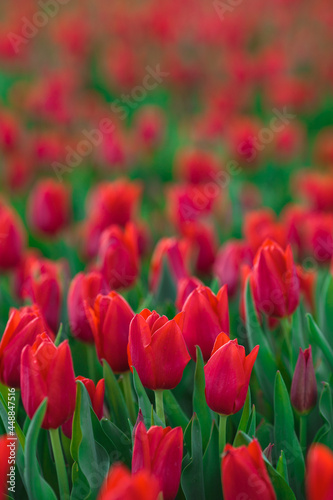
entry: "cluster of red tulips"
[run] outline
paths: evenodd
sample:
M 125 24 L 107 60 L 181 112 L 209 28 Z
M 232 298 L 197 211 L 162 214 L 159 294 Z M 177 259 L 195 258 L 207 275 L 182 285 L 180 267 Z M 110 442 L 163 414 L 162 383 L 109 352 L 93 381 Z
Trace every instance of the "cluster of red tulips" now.
M 331 56 L 333 11 L 330 0 L 277 0 L 231 1 L 113 0 L 16 0 L 0 8 L 0 498 L 38 500 L 333 500 L 333 131 L 332 104 L 333 65 Z

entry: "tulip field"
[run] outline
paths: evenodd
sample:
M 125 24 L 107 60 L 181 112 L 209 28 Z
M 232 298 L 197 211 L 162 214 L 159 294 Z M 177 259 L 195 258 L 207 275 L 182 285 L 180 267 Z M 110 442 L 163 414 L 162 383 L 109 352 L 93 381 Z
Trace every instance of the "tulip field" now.
M 0 3 L 0 499 L 26 500 L 333 500 L 333 0 L 14 0 Z

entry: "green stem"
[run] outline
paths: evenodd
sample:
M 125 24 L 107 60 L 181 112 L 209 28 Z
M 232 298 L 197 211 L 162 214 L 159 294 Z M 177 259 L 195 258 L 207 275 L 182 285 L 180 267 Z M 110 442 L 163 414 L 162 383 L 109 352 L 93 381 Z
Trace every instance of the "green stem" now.
M 164 403 L 163 402 L 163 391 L 161 390 L 156 390 L 155 393 L 155 397 L 156 413 L 158 417 L 159 417 L 165 427 Z
M 127 407 L 129 411 L 130 421 L 131 419 L 132 424 L 134 424 L 136 420 L 136 414 L 135 410 L 133 397 L 131 383 L 131 378 L 130 371 L 128 371 L 123 374 L 123 382 L 124 394 Z
M 97 382 L 96 365 L 96 360 L 95 345 L 93 344 L 87 344 L 87 355 L 88 369 L 90 377 L 93 381 L 95 383 Z
M 299 430 L 300 436 L 300 444 L 304 454 L 306 453 L 307 441 L 307 416 L 305 415 L 301 415 L 300 418 L 300 426 Z
M 59 429 L 49 429 L 53 453 L 55 461 L 56 469 L 57 473 L 60 496 L 60 500 L 69 500 L 70 497 L 68 480 L 64 458 L 61 445 L 59 433 Z
M 226 444 L 226 432 L 227 420 L 228 416 L 220 414 L 219 423 L 219 450 L 220 456 L 223 452 Z
M 288 355 L 290 363 L 290 367 L 292 370 L 292 354 L 291 335 L 291 331 L 292 327 L 290 318 L 286 317 L 281 320 L 281 323 L 284 336 L 288 352 Z

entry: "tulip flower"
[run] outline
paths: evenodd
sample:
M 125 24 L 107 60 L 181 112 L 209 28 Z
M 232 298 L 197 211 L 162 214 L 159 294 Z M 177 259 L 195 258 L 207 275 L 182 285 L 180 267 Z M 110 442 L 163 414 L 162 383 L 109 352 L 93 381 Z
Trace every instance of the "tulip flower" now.
M 98 295 L 92 308 L 86 305 L 86 310 L 91 330 L 93 334 L 97 352 L 100 362 L 105 359 L 115 373 L 121 373 L 129 370 L 127 351 L 130 324 L 134 316 L 134 312 L 124 298 L 116 292 L 112 291 L 107 295 Z
M 299 355 L 293 376 L 290 395 L 291 403 L 298 413 L 305 414 L 311 411 L 315 405 L 317 400 L 317 386 L 315 373 L 312 358 L 312 349 L 311 346 L 303 351 L 300 347 Z
M 65 186 L 51 179 L 47 179 L 39 182 L 31 192 L 29 197 L 28 206 L 28 214 L 31 227 L 37 232 L 48 235 L 56 235 L 69 223 L 71 216 L 71 209 L 70 192 Z
M 124 465 L 119 463 L 112 466 L 96 500 L 160 500 L 160 488 L 158 480 L 147 471 L 143 470 L 134 475 L 132 475 Z
M 9 318 L 3 335 L 0 344 L 0 379 L 2 383 L 10 387 L 20 388 L 20 368 L 21 352 L 26 345 L 33 345 L 38 335 L 47 332 L 50 336 L 54 335 L 47 328 L 40 312 L 37 306 L 33 305 L 32 307 L 23 307 L 20 309 L 11 308 Z
M 217 335 L 222 331 L 229 333 L 229 315 L 228 306 L 227 287 L 223 286 L 219 291 L 217 295 L 213 294 L 209 287 L 199 286 L 189 295 L 183 307 L 184 317 L 184 321 L 183 334 L 190 354 L 193 359 L 196 359 L 196 345 L 200 346 L 205 362 L 209 359 Z
M 329 448 L 322 444 L 316 443 L 310 449 L 307 456 L 306 481 L 306 495 L 307 500 L 331 500 L 333 497 L 333 453 Z
M 25 232 L 21 221 L 15 211 L 8 206 L 0 199 L 0 271 L 10 269 L 16 266 L 20 263 L 25 243 Z
M 235 448 L 229 444 L 226 445 L 222 461 L 222 484 L 224 500 L 234 500 L 243 498 L 249 500 L 276 500 L 276 495 L 266 469 L 260 446 L 255 438 L 247 447 L 243 446 Z
M 128 223 L 123 231 L 119 226 L 112 225 L 101 234 L 98 256 L 101 271 L 110 288 L 115 289 L 126 288 L 133 284 L 137 278 L 139 270 L 138 239 L 136 229 L 132 223 Z
M 105 383 L 104 379 L 99 380 L 96 386 L 92 380 L 81 376 L 77 376 L 75 380 L 80 381 L 84 384 L 88 392 L 91 401 L 92 407 L 95 413 L 100 421 L 103 417 L 103 409 L 105 390 Z M 72 430 L 73 416 L 62 425 L 62 430 L 65 435 L 71 440 L 72 434 Z
M 196 221 L 194 222 L 188 222 L 182 225 L 181 231 L 183 236 L 189 241 L 190 248 L 195 257 L 195 268 L 197 272 L 207 274 L 211 272 L 211 269 L 214 262 L 217 248 L 216 235 L 215 228 L 211 225 Z
M 46 333 L 39 335 L 32 346 L 28 345 L 23 349 L 21 357 L 21 394 L 23 405 L 30 419 L 31 419 L 44 399 L 48 398 L 46 411 L 42 425 L 43 429 L 56 429 L 72 417 L 75 408 L 76 388 L 71 352 L 67 341 L 62 342 L 57 348 Z
M 266 240 L 264 244 L 259 249 L 255 257 L 252 272 L 252 281 L 254 297 L 258 310 L 266 315 L 278 318 L 283 318 L 291 315 L 299 305 L 300 287 L 290 245 L 284 252 L 278 244 L 270 240 Z
M 245 240 L 249 245 L 254 254 L 267 238 L 275 241 L 285 249 L 287 242 L 286 231 L 284 225 L 276 221 L 276 217 L 273 211 L 269 209 L 262 209 L 260 210 L 252 211 L 245 215 L 243 229 Z
M 214 274 L 218 279 L 220 286 L 226 284 L 228 287 L 228 293 L 229 297 L 235 295 L 240 285 L 240 277 L 242 264 L 252 265 L 253 259 L 252 251 L 246 242 L 239 240 L 230 240 L 222 246 L 218 252 L 214 265 Z
M 219 160 L 214 154 L 208 151 L 196 149 L 183 149 L 177 152 L 174 164 L 175 176 L 191 184 L 203 184 L 212 182 L 218 174 L 220 169 Z
M 192 292 L 194 290 L 199 286 L 203 286 L 203 283 L 197 278 L 193 276 L 194 277 L 186 277 L 179 280 L 177 290 L 177 296 L 176 301 L 175 303 L 178 310 L 182 309 L 188 297 Z
M 222 415 L 230 415 L 239 411 L 244 405 L 247 393 L 253 366 L 260 346 L 256 346 L 246 357 L 244 347 L 238 344 L 237 339 L 231 341 L 225 333 L 222 332 L 217 336 L 211 356 L 204 368 L 206 384 L 205 393 L 208 406 L 214 411 Z
M 72 335 L 84 342 L 90 343 L 94 343 L 94 336 L 88 320 L 86 307 L 93 307 L 97 295 L 107 293 L 107 287 L 103 277 L 100 272 L 92 272 L 85 275 L 84 273 L 78 273 L 71 282 L 68 293 L 67 302 L 68 316 Z
M 176 497 L 180 483 L 181 467 L 183 452 L 183 433 L 181 427 L 177 427 L 173 429 L 166 427 L 153 426 L 147 431 L 143 422 L 139 422 L 136 428 L 134 442 L 132 462 L 132 473 L 134 474 L 144 470 L 151 472 L 152 475 L 158 479 L 164 500 L 172 500 Z
M 183 314 L 179 313 L 175 318 L 169 321 L 166 316 L 159 316 L 156 311 L 152 311 L 145 309 L 139 314 L 135 315 L 130 325 L 128 350 L 129 360 L 129 365 L 135 367 L 142 383 L 146 387 L 154 390 L 171 389 L 177 386 L 181 379 L 185 367 L 190 359 L 182 333 L 183 323 Z

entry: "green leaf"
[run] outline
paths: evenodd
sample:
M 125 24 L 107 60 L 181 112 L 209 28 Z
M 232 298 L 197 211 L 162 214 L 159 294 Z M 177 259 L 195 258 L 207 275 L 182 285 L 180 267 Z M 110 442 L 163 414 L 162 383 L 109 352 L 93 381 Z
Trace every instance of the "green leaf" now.
M 320 296 L 318 301 L 318 305 L 320 322 L 319 324 L 322 326 L 323 330 L 326 335 L 327 340 L 333 329 L 333 313 L 332 315 L 333 307 L 333 278 L 331 274 L 327 272 L 327 275 L 320 290 Z
M 319 402 L 319 409 L 321 414 L 325 420 L 325 424 L 320 428 L 315 437 L 314 441 L 319 442 L 324 444 L 332 449 L 333 447 L 333 430 L 332 426 L 333 420 L 332 395 L 330 387 L 328 383 L 324 382 Z
M 280 372 L 277 372 L 275 380 L 274 403 L 274 431 L 275 453 L 280 455 L 281 451 L 284 452 L 288 466 L 289 483 L 298 498 L 302 498 L 303 494 L 302 487 L 304 479 L 305 469 L 304 460 L 302 450 L 294 429 L 294 418 L 289 396 L 288 392 Z
M 134 366 L 133 369 L 133 380 L 134 388 L 136 392 L 138 398 L 139 408 L 141 409 L 143 416 L 145 425 L 148 430 L 152 425 L 157 425 L 165 427 L 163 423 L 156 413 L 153 409 L 153 406 L 141 382 L 138 374 Z M 164 400 L 164 393 L 163 395 L 163 402 Z M 151 421 L 154 420 L 154 423 Z
M 129 467 L 131 466 L 131 454 L 132 442 L 130 438 L 125 434 L 112 422 L 104 418 L 100 421 L 103 431 L 114 444 L 115 446 L 116 452 L 112 453 L 110 457 L 112 462 L 120 461 L 124 463 Z
M 183 431 L 184 432 L 189 422 L 189 420 L 181 408 L 175 397 L 171 391 L 165 390 L 163 393 L 165 415 L 169 422 L 172 427 L 176 427 L 178 426 L 182 427 Z
M 221 473 L 219 451 L 219 435 L 217 426 L 214 420 L 212 424 L 210 436 L 208 444 L 204 454 L 203 460 L 204 482 L 206 499 L 213 500 L 220 500 L 222 496 Z
M 194 414 L 192 419 L 191 432 L 191 459 L 189 464 L 185 468 L 182 473 L 181 480 L 181 486 L 187 500 L 205 500 L 203 466 L 202 440 L 200 426 L 199 418 Z
M 253 404 L 252 409 L 249 419 L 246 431 L 246 435 L 247 434 L 252 437 L 255 437 L 256 429 L 256 417 L 255 404 L 254 406 Z
M 0 406 L 0 415 L 6 429 L 8 426 L 8 413 L 9 409 L 1 392 L 0 395 L 0 402 L 2 403 Z M 14 426 L 16 435 L 17 435 L 20 444 L 22 448 L 22 450 L 24 450 L 25 444 L 25 437 L 23 432 L 20 426 L 16 420 L 15 421 Z
M 38 437 L 46 410 L 47 403 L 47 399 L 44 399 L 34 415 L 29 427 L 26 438 L 25 449 L 25 467 L 24 476 L 29 498 L 31 500 L 41 499 L 52 500 L 58 500 L 54 492 L 50 486 L 41 475 L 37 457 L 37 445 Z
M 251 350 L 257 345 L 260 346 L 255 364 L 254 365 L 254 369 L 260 384 L 267 399 L 272 405 L 273 401 L 273 382 L 277 369 L 275 359 L 259 322 L 253 301 L 250 285 L 248 279 L 246 286 L 245 294 L 246 324 L 249 341 L 249 345 Z
M 112 370 L 108 364 L 104 359 L 103 362 L 103 374 L 105 381 L 107 399 L 109 403 L 109 407 L 112 418 L 117 426 L 122 429 L 122 431 L 129 434 L 129 428 L 128 423 L 129 415 L 125 400 L 119 384 Z
M 249 386 L 246 399 L 244 405 L 241 418 L 238 427 L 237 432 L 242 431 L 246 432 L 246 430 L 248 426 L 248 422 L 250 417 L 251 407 L 251 395 L 250 388 Z
M 94 436 L 90 410 L 91 406 L 90 398 L 86 389 L 83 383 L 79 381 L 77 384 L 77 392 L 76 405 L 73 422 L 73 430 L 71 446 L 71 454 L 74 461 L 72 472 L 72 476 L 73 486 L 71 498 L 73 500 L 95 499 L 104 480 L 109 469 L 110 461 L 108 454 L 104 448 L 96 441 Z
M 207 404 L 205 394 L 205 384 L 204 363 L 200 347 L 196 345 L 196 366 L 194 378 L 193 403 L 193 410 L 197 415 L 200 422 L 200 426 L 202 435 L 203 445 L 203 449 L 205 450 L 209 440 L 211 432 L 212 421 L 212 417 L 211 412 Z
M 280 456 L 278 460 L 276 469 L 279 474 L 284 478 L 287 483 L 288 483 L 288 473 L 286 459 L 284 453 L 282 449 Z
M 310 333 L 310 337 L 313 343 L 315 343 L 321 350 L 330 366 L 331 370 L 333 370 L 333 352 L 324 335 L 319 328 L 315 322 L 311 314 L 307 314 L 308 324 L 309 329 Z

